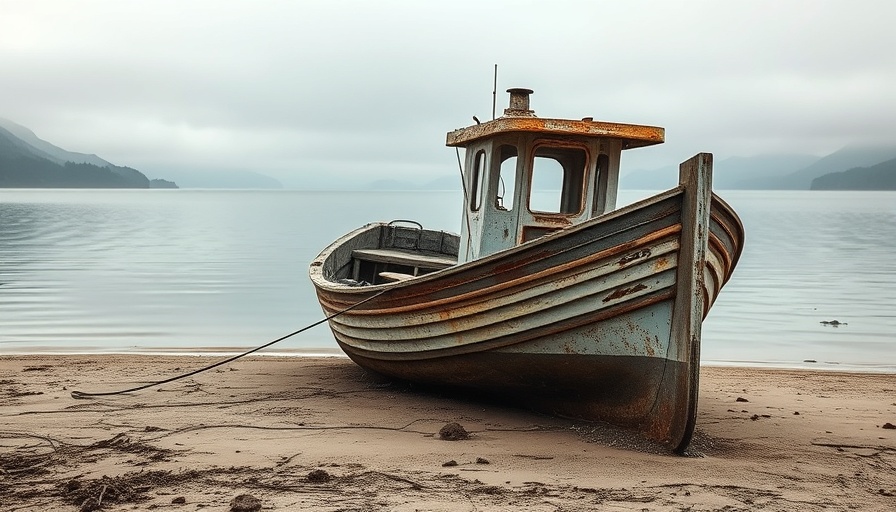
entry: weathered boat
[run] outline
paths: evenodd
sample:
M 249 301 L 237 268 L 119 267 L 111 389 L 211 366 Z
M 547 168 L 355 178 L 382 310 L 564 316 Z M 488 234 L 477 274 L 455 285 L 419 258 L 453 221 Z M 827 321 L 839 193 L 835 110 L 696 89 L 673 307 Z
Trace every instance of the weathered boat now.
M 679 186 L 623 208 L 615 209 L 621 151 L 664 142 L 663 128 L 593 121 L 537 118 L 529 107 L 529 89 L 510 89 L 510 106 L 499 118 L 448 133 L 446 145 L 465 148 L 463 221 L 460 236 L 402 221 L 371 223 L 337 239 L 310 264 L 310 275 L 332 331 L 343 351 L 360 366 L 396 379 L 477 389 L 548 413 L 633 428 L 681 453 L 688 446 L 696 421 L 702 320 L 731 275 L 743 248 L 743 226 L 733 209 L 711 191 L 712 155 L 703 153 L 681 164 Z M 554 189 L 552 201 L 543 200 Z

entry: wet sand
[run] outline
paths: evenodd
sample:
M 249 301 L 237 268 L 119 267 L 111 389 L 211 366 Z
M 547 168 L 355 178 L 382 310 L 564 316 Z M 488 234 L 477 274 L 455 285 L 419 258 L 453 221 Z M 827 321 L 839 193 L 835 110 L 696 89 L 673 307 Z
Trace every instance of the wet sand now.
M 702 369 L 698 429 L 690 457 L 670 455 L 623 432 L 603 426 L 560 419 L 443 392 L 421 390 L 372 377 L 345 358 L 260 357 L 243 360 L 182 380 L 132 394 L 74 400 L 70 391 L 111 391 L 173 376 L 212 362 L 215 358 L 104 355 L 0 357 L 0 504 L 4 510 L 209 510 L 426 511 L 689 510 L 896 510 L 896 375 L 711 367 Z M 441 439 L 439 431 L 454 421 L 470 436 L 454 441 Z

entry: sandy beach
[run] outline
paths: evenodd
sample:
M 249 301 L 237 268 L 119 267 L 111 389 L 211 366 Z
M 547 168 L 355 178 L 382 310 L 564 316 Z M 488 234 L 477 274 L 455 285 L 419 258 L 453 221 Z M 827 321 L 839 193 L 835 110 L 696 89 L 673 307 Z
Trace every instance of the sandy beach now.
M 258 357 L 240 360 L 205 373 L 137 393 L 75 400 L 70 391 L 112 391 L 166 378 L 211 363 L 215 358 L 115 355 L 33 356 L 0 357 L 0 496 L 4 510 L 312 510 L 323 511 L 692 510 L 895 510 L 896 502 L 896 375 L 719 367 L 703 368 L 697 436 L 688 458 L 668 454 L 623 432 L 603 426 L 555 418 L 468 397 L 394 384 L 369 375 L 345 358 Z M 456 422 L 469 438 L 448 441 L 439 431 Z

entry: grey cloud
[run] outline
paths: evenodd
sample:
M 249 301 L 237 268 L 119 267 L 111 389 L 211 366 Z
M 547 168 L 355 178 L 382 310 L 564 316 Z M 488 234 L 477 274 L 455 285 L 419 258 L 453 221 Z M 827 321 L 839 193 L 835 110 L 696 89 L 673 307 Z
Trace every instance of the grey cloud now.
M 498 114 L 507 102 L 502 89 L 520 85 L 536 89 L 532 105 L 541 117 L 583 117 L 667 127 L 667 145 L 631 152 L 624 162 L 631 167 L 662 166 L 704 150 L 723 157 L 781 151 L 824 154 L 856 140 L 896 140 L 896 57 L 896 33 L 889 30 L 896 3 L 875 1 L 841 2 L 576 2 L 319 2 L 74 2 L 47 1 L 5 4 L 0 26 L 0 114 L 35 130 L 40 136 L 71 151 L 94 152 L 118 164 L 150 168 L 250 169 L 284 179 L 316 171 L 337 176 L 384 174 L 423 176 L 456 172 L 453 153 L 443 146 L 445 132 L 491 115 L 492 64 L 499 63 Z

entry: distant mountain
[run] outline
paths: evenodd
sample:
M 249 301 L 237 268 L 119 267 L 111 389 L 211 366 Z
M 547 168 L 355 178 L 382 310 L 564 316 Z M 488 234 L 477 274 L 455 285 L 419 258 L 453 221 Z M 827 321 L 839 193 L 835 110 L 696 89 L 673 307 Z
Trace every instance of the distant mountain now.
M 175 189 L 179 188 L 175 182 L 163 179 L 150 179 L 150 188 L 157 189 Z
M 856 167 L 846 171 L 827 174 L 814 179 L 811 183 L 811 190 L 896 190 L 896 158 L 868 167 Z
M 867 167 L 896 158 L 896 145 L 852 145 L 820 158 L 816 156 L 797 154 L 761 155 L 750 157 L 733 157 L 714 162 L 713 189 L 785 189 L 808 190 L 814 179 L 830 173 L 840 172 L 858 167 Z M 662 190 L 676 186 L 678 178 L 678 165 L 670 165 L 659 169 L 635 171 L 620 178 L 621 188 L 636 189 Z
M 774 184 L 783 177 L 807 166 L 819 160 L 818 156 L 802 154 L 774 154 L 748 157 L 732 157 L 714 162 L 713 175 L 713 188 L 721 190 L 726 189 L 762 189 L 777 188 Z M 663 190 L 676 186 L 678 181 L 678 164 L 655 169 L 635 171 L 620 178 L 621 187 L 628 189 Z
M 40 139 L 30 130 L 9 120 L 0 118 L 0 187 L 37 188 L 151 188 L 151 182 L 145 175 L 133 168 L 113 165 L 97 156 L 67 151 Z
M 713 187 L 719 189 L 741 189 L 758 190 L 779 188 L 775 185 L 782 177 L 812 165 L 820 160 L 818 156 L 803 154 L 780 154 L 776 155 L 759 155 L 752 157 L 732 157 L 717 163 L 713 178 Z
M 27 128 L 4 118 L 0 118 L 0 127 L 6 130 L 15 137 L 29 146 L 37 150 L 41 156 L 62 165 L 66 162 L 83 163 L 87 163 L 101 167 L 113 166 L 113 164 L 93 154 L 88 154 L 66 151 L 56 146 L 37 137 L 35 133 Z
M 896 158 L 896 145 L 877 145 L 873 146 L 861 145 L 850 145 L 820 159 L 810 166 L 784 177 L 776 188 L 805 190 L 810 188 L 811 184 L 814 179 L 829 173 L 837 173 L 858 167 L 867 167 Z
M 433 191 L 461 190 L 462 185 L 460 175 L 445 175 L 422 184 L 412 182 L 407 180 L 389 179 L 385 179 L 375 180 L 364 184 L 357 190 L 404 191 L 422 190 Z
M 227 189 L 280 189 L 284 188 L 281 182 L 274 178 L 257 172 L 232 170 L 228 171 L 203 171 L 187 169 L 166 169 L 164 173 L 166 177 L 175 181 L 180 188 Z
M 421 188 L 427 190 L 449 190 L 453 191 L 462 189 L 462 179 L 459 173 L 455 174 L 442 176 L 424 184 Z

